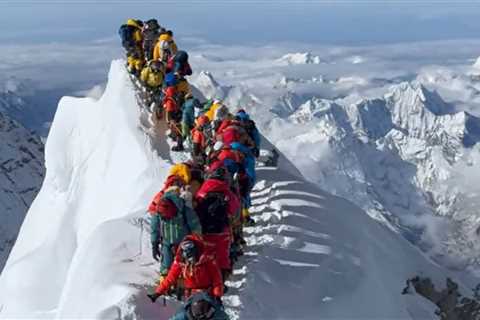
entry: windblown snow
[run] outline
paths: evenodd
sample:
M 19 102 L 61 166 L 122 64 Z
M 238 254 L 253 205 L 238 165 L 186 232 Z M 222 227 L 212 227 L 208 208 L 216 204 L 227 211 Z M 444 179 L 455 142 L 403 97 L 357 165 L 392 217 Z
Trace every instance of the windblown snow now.
M 169 302 L 167 307 L 150 303 L 145 297 L 146 288 L 154 283 L 156 266 L 151 258 L 146 227 L 142 223 L 146 205 L 154 193 L 161 187 L 172 158 L 162 135 L 154 135 L 142 125 L 143 116 L 136 102 L 132 86 L 121 61 L 114 61 L 111 67 L 108 84 L 101 99 L 65 97 L 61 100 L 46 144 L 46 177 L 41 190 L 29 211 L 14 247 L 0 278 L 0 318 L 82 318 L 163 319 L 174 312 L 175 305 Z M 425 274 L 441 281 L 448 272 L 433 263 L 397 233 L 373 220 L 358 207 L 343 199 L 329 194 L 303 179 L 286 159 L 282 158 L 280 168 L 259 167 L 257 184 L 252 195 L 254 217 L 259 224 L 246 229 L 248 249 L 235 271 L 225 303 L 231 316 L 238 319 L 335 318 L 371 319 L 376 318 L 435 319 L 432 305 L 417 296 L 400 294 L 406 279 L 417 274 Z M 321 130 L 340 130 L 332 125 L 347 120 L 338 116 L 343 109 L 331 103 L 313 100 L 310 105 L 301 108 L 309 118 L 307 110 L 315 110 L 314 116 L 324 115 L 328 118 Z M 369 134 L 375 136 L 384 132 L 385 127 Z M 314 137 L 298 135 L 308 143 Z M 302 116 L 298 120 L 304 122 L 306 117 Z

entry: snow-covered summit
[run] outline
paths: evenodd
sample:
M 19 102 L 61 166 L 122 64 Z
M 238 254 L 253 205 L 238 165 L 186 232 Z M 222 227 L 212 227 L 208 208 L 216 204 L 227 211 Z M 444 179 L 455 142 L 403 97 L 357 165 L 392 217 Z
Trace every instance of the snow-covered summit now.
M 313 64 L 318 64 L 322 63 L 320 57 L 309 52 L 306 52 L 302 53 L 290 53 L 286 54 L 276 61 L 282 64 L 292 65 Z

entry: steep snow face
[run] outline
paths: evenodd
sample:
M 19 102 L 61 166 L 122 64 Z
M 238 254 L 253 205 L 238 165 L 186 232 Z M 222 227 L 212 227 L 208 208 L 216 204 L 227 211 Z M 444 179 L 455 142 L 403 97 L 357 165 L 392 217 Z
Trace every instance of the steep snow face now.
M 290 53 L 283 56 L 277 60 L 279 64 L 292 65 L 313 64 L 320 64 L 321 60 L 319 56 L 313 55 L 313 54 L 309 52 L 305 52 L 303 53 Z
M 418 272 L 432 274 L 437 281 L 443 277 L 442 270 L 431 263 L 416 249 L 399 235 L 375 222 L 353 204 L 324 192 L 314 185 L 273 168 L 257 168 L 259 180 L 253 192 L 253 212 L 258 224 L 246 230 L 249 251 L 246 256 L 246 266 L 235 271 L 233 277 L 240 285 L 227 304 L 236 303 L 235 311 L 243 319 L 436 319 L 431 306 L 414 296 L 400 296 L 398 288 L 404 287 L 404 279 Z
M 140 112 L 127 74 L 123 69 L 123 61 L 114 61 L 109 76 L 110 81 L 102 98 L 97 101 L 90 98 L 79 99 L 66 97 L 61 100 L 46 145 L 46 176 L 41 191 L 33 203 L 23 224 L 18 238 L 0 278 L 0 315 L 4 318 L 20 317 L 35 318 L 90 318 L 107 316 L 109 308 L 127 298 L 134 289 L 127 284 L 151 281 L 154 277 L 154 269 L 147 269 L 142 273 L 139 260 L 129 263 L 141 250 L 140 230 L 131 221 L 142 216 L 149 199 L 162 185 L 168 165 L 152 148 L 148 138 L 139 126 Z
M 0 112 L 0 139 L 2 142 L 0 145 L 0 173 L 2 177 L 0 181 L 0 219 L 2 222 L 0 225 L 0 272 L 1 272 L 16 238 L 23 220 L 34 198 L 39 190 L 44 177 L 43 154 L 44 150 L 43 145 L 39 138 L 23 127 L 17 122 L 9 118 L 4 114 Z
M 0 318 L 105 318 L 138 319 L 166 318 L 173 314 L 175 306 L 170 301 L 166 307 L 151 304 L 145 296 L 146 285 L 153 282 L 158 266 L 152 263 L 147 232 L 141 223 L 146 204 L 161 186 L 166 174 L 170 157 L 164 134 L 157 131 L 156 142 L 151 140 L 143 125 L 144 117 L 136 103 L 131 83 L 121 61 L 114 61 L 112 65 L 106 90 L 100 100 L 65 98 L 61 100 L 46 146 L 47 174 L 40 193 L 32 205 L 0 280 Z M 258 168 L 258 181 L 253 193 L 253 214 L 259 224 L 246 230 L 248 247 L 229 284 L 230 290 L 225 299 L 227 310 L 234 318 L 279 319 L 292 318 L 315 319 L 321 317 L 352 318 L 399 318 L 406 319 L 433 318 L 433 307 L 413 295 L 399 296 L 406 278 L 421 272 L 440 280 L 444 271 L 433 264 L 397 234 L 377 223 L 348 201 L 330 195 L 295 175 L 294 167 L 282 157 L 280 168 Z M 339 105 L 328 105 L 320 103 L 320 113 L 336 118 Z

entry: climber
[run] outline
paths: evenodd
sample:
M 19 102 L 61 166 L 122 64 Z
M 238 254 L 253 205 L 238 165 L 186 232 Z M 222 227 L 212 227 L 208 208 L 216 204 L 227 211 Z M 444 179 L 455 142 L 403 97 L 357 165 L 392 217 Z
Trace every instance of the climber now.
M 192 157 L 196 160 L 201 163 L 205 163 L 206 151 L 208 144 L 206 133 L 210 130 L 209 121 L 207 117 L 201 114 L 196 120 L 196 126 L 192 129 L 191 134 L 193 147 L 192 150 Z
M 126 24 L 122 25 L 119 30 L 119 35 L 122 41 L 122 45 L 126 51 L 128 56 L 134 49 L 142 47 L 143 36 L 141 31 L 144 23 L 140 20 L 128 19 Z
M 164 93 L 163 106 L 166 114 L 165 118 L 170 130 L 169 136 L 176 142 L 176 145 L 172 147 L 172 151 L 184 151 L 183 143 L 183 139 L 181 129 L 179 126 L 182 118 L 182 113 L 177 100 L 177 92 L 175 87 L 170 86 L 165 89 Z
M 214 100 L 210 103 L 212 104 L 205 104 L 204 109 L 204 115 L 208 117 L 209 121 L 213 121 L 215 118 L 216 110 L 222 106 L 222 102 L 219 100 Z
M 243 155 L 243 165 L 239 168 L 241 168 L 238 175 L 238 181 L 240 190 L 240 194 L 242 198 L 242 216 L 243 220 L 246 225 L 252 225 L 256 223 L 250 216 L 249 209 L 251 205 L 251 199 L 250 194 L 256 182 L 255 158 L 252 152 L 252 149 L 238 142 L 235 142 L 230 145 L 231 149 L 241 152 Z
M 204 292 L 198 292 L 187 299 L 185 303 L 170 320 L 228 320 L 229 318 L 225 311 L 222 303 L 217 298 L 211 297 L 208 293 Z
M 153 59 L 161 61 L 167 63 L 170 57 L 176 54 L 178 49 L 173 39 L 173 33 L 170 31 L 168 31 L 160 35 L 154 49 L 153 55 Z
M 153 303 L 162 295 L 168 294 L 170 288 L 176 284 L 177 280 L 181 277 L 183 278 L 184 296 L 187 299 L 193 295 L 200 292 L 206 292 L 216 300 L 220 300 L 223 295 L 223 285 L 221 271 L 214 257 L 208 253 L 207 248 L 208 244 L 202 240 L 201 236 L 193 235 L 189 235 L 181 242 L 176 252 L 175 259 L 166 277 L 161 280 L 154 293 L 147 294 Z
M 140 47 L 134 47 L 132 48 L 131 48 L 129 53 L 127 53 L 127 70 L 132 74 L 137 77 L 139 77 L 144 65 L 145 65 L 145 61 L 142 48 Z
M 258 130 L 254 121 L 250 119 L 249 115 L 242 109 L 241 109 L 235 114 L 235 119 L 240 121 L 245 129 L 247 133 L 253 142 L 254 143 L 254 147 L 252 149 L 253 155 L 257 158 L 259 157 L 259 153 L 261 140 L 259 131 Z
M 213 151 L 209 155 L 206 163 L 210 166 L 214 166 L 215 163 L 220 162 L 221 166 L 225 166 L 228 170 L 232 177 L 233 176 L 242 169 L 243 169 L 244 157 L 243 153 L 241 151 L 232 149 L 230 146 L 225 146 L 222 141 L 217 141 L 213 147 Z
M 176 86 L 175 86 L 179 97 L 178 101 L 180 105 L 184 105 L 183 104 L 185 101 L 185 96 L 187 95 L 191 95 L 192 93 L 190 86 L 188 82 L 185 78 L 179 78 L 177 81 Z
M 239 142 L 250 147 L 254 148 L 254 143 L 248 134 L 243 124 L 240 120 L 234 119 L 232 120 L 227 118 L 223 121 L 219 127 L 216 132 L 216 140 L 221 141 L 227 146 L 235 142 Z
M 174 252 L 184 237 L 190 234 L 201 234 L 201 226 L 198 218 L 196 214 L 193 210 L 192 196 L 188 188 L 181 188 L 177 185 L 172 185 L 156 195 L 149 208 L 151 227 L 151 233 L 152 255 L 154 259 L 158 261 L 161 256 L 161 261 L 160 274 L 165 277 L 173 261 Z M 161 243 L 161 255 L 159 247 Z
M 214 246 L 214 252 L 224 280 L 230 274 L 232 266 L 229 256 L 232 237 L 230 226 L 230 218 L 236 215 L 240 209 L 240 202 L 238 197 L 230 188 L 229 181 L 230 179 L 228 170 L 224 167 L 217 167 L 214 171 L 209 173 L 207 178 L 195 196 L 196 207 L 195 208 L 200 220 L 202 227 L 203 237 L 206 241 Z
M 140 75 L 140 82 L 144 85 L 145 91 L 144 104 L 149 107 L 152 112 L 156 115 L 156 119 L 159 120 L 161 119 L 161 95 L 162 97 L 161 89 L 163 84 L 164 78 L 164 65 L 159 61 L 155 61 L 151 60 L 143 69 Z
M 142 31 L 143 39 L 143 49 L 145 53 L 145 57 L 147 62 L 153 59 L 153 51 L 162 29 L 157 20 L 155 19 L 150 19 L 144 23 Z
M 195 109 L 201 108 L 202 106 L 198 99 L 194 98 L 192 94 L 189 93 L 185 95 L 185 101 L 182 108 L 182 134 L 184 139 L 190 138 L 190 133 L 193 128 L 195 124 Z
M 180 77 L 190 76 L 192 74 L 192 70 L 188 62 L 188 53 L 182 50 L 179 50 L 169 58 L 167 64 L 167 68 L 168 72 L 172 72 L 179 76 Z
M 227 106 L 223 104 L 222 104 L 214 111 L 213 129 L 216 133 L 218 129 L 223 122 L 223 121 L 228 119 L 232 119 L 233 116 L 231 115 Z

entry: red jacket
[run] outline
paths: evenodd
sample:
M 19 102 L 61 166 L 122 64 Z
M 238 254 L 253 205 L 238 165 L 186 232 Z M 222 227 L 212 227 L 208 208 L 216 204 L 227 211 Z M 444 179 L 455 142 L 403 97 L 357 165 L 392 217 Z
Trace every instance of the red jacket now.
M 228 119 L 224 119 L 226 120 L 223 120 L 219 127 L 217 129 L 216 133 L 220 133 L 230 125 L 233 123 L 233 120 Z
M 170 187 L 175 185 L 180 186 L 185 184 L 183 180 L 177 176 L 175 175 L 172 175 L 168 176 L 163 187 L 154 197 L 148 208 L 148 211 L 150 214 L 154 214 L 161 210 L 158 206 L 161 202 L 161 199 L 166 190 Z M 175 208 L 171 206 L 170 210 L 175 210 Z M 173 216 L 174 216 L 176 212 L 177 211 L 173 212 Z M 160 208 L 165 210 L 167 208 Z
M 218 160 L 223 161 L 226 159 L 230 159 L 237 163 L 242 163 L 242 155 L 239 151 L 230 149 L 231 148 L 225 148 L 221 150 L 217 157 Z
M 174 112 L 178 111 L 178 106 L 174 98 L 172 97 L 166 97 L 163 102 L 163 106 L 166 111 L 169 112 Z
M 213 192 L 220 192 L 224 194 L 228 197 L 228 212 L 227 212 L 229 216 L 234 216 L 240 208 L 240 201 L 237 195 L 233 192 L 231 190 L 226 182 L 215 179 L 207 179 L 202 185 L 195 195 L 195 200 L 199 203 L 206 197 L 208 193 Z
M 176 255 L 175 260 L 171 267 L 167 276 L 157 287 L 155 292 L 161 295 L 166 294 L 170 287 L 175 284 L 178 278 L 182 276 L 187 297 L 196 292 L 201 291 L 208 291 L 211 296 L 220 297 L 223 295 L 223 281 L 220 269 L 214 257 L 206 253 L 206 244 L 198 235 L 189 235 L 184 239 L 194 241 L 199 252 L 200 258 L 192 267 L 183 262 L 181 253 L 181 249 L 178 249 Z

